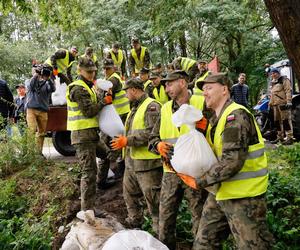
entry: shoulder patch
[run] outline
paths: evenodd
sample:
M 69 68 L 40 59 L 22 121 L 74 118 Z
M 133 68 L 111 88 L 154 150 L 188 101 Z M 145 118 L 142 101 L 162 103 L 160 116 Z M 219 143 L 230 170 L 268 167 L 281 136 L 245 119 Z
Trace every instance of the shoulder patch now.
M 227 118 L 227 122 L 235 120 L 235 116 L 233 113 L 231 116 L 230 114 Z

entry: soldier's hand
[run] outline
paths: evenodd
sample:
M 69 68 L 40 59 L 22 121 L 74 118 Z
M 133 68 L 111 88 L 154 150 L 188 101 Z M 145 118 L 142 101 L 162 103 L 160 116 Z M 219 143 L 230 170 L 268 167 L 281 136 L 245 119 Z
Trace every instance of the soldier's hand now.
M 110 95 L 106 95 L 103 99 L 104 104 L 107 105 L 112 104 L 112 96 Z
M 198 186 L 195 178 L 184 174 L 178 173 L 176 173 L 178 177 L 180 177 L 183 182 L 190 187 L 194 189 L 198 189 Z
M 128 140 L 126 136 L 120 135 L 118 136 L 111 140 L 111 141 L 110 145 L 113 150 L 118 150 L 123 148 L 127 146 Z
M 208 121 L 204 116 L 202 119 L 196 122 L 196 128 L 201 132 L 204 134 L 205 134 L 208 126 Z
M 167 142 L 162 142 L 164 141 L 160 142 L 159 142 L 156 147 L 157 147 L 157 151 L 158 151 L 160 155 L 168 161 L 170 161 L 170 160 L 172 157 L 174 153 L 174 148 L 172 144 Z
M 58 69 L 53 69 L 53 74 L 54 76 L 58 76 Z

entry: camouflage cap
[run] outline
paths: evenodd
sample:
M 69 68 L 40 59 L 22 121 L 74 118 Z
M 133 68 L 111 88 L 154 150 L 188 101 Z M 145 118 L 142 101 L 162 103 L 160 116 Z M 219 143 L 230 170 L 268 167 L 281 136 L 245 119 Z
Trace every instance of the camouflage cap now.
M 106 58 L 106 59 L 103 60 L 103 68 L 113 68 L 114 66 L 114 61 L 111 59 Z
M 123 89 L 124 90 L 128 89 L 129 88 L 137 88 L 143 90 L 144 90 L 144 85 L 143 81 L 139 78 L 132 78 L 126 81 L 124 86 Z
M 87 47 L 85 51 L 86 54 L 92 54 L 93 52 L 93 48 L 91 47 Z
M 229 89 L 231 86 L 231 82 L 229 78 L 228 77 L 227 73 L 221 72 L 219 73 L 212 74 L 207 76 L 204 80 L 197 83 L 198 88 L 202 90 L 204 84 L 209 83 L 218 83 L 222 85 L 228 86 Z
M 199 59 L 197 63 L 199 64 L 202 63 L 203 64 L 207 64 L 207 61 L 203 59 L 200 59 L 200 61 Z
M 141 74 L 148 74 L 150 71 L 150 69 L 143 67 L 140 71 Z
M 175 80 L 179 79 L 183 79 L 188 80 L 188 75 L 185 71 L 181 70 L 176 70 L 174 71 L 173 71 L 167 74 L 167 76 L 161 80 L 162 83 Z
M 133 37 L 131 40 L 132 43 L 139 43 L 139 39 L 137 37 Z
M 97 69 L 97 68 L 94 62 L 90 58 L 86 57 L 80 57 L 78 62 L 78 66 L 79 68 L 84 70 L 87 71 L 96 71 Z
M 150 75 L 149 79 L 152 80 L 150 79 L 155 79 L 161 77 L 161 75 L 160 74 L 156 72 L 152 72 Z

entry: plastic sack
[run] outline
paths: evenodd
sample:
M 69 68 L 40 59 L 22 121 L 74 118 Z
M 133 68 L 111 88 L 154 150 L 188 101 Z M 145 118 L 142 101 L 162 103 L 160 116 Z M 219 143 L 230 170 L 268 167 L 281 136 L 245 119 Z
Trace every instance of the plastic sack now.
M 156 250 L 168 250 L 168 247 L 167 247 L 162 243 L 147 232 L 140 230 L 123 230 L 119 232 L 110 237 L 103 246 L 102 250 L 126 250 L 131 249 Z
M 52 104 L 55 106 L 64 105 L 67 103 L 66 98 L 67 87 L 66 83 L 60 84 L 60 78 L 56 77 L 54 81 L 55 83 L 56 88 L 55 92 L 53 92 L 51 96 L 52 100 Z
M 196 178 L 202 176 L 206 171 L 210 169 L 213 164 L 217 162 L 217 160 L 211 148 L 203 134 L 199 132 L 195 129 L 195 123 L 203 117 L 202 112 L 190 105 L 184 104 L 173 115 L 172 120 L 176 127 L 179 127 L 185 124 L 190 127 L 190 132 L 179 137 L 174 147 L 174 154 L 171 160 L 171 164 L 176 172 L 191 176 Z
M 107 80 L 102 79 L 98 79 L 97 78 L 96 83 L 97 88 L 99 88 L 105 91 L 107 91 L 111 88 L 112 88 L 113 85 L 112 82 L 111 82 Z
M 83 220 L 72 225 L 70 232 L 67 235 L 63 244 L 60 250 L 97 250 L 101 249 L 104 244 L 109 237 L 119 231 L 125 229 L 117 220 L 110 216 L 106 218 L 96 218 L 94 215 L 94 211 L 90 210 L 85 211 L 81 211 L 76 214 L 78 219 Z

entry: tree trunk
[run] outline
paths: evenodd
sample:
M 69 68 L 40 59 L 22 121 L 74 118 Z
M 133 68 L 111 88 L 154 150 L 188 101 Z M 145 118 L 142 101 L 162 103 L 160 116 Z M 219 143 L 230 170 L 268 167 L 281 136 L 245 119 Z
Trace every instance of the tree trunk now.
M 181 52 L 181 56 L 183 57 L 187 57 L 187 43 L 185 35 L 185 33 L 181 33 L 183 34 L 179 37 L 179 44 Z
M 293 68 L 296 74 L 298 79 L 300 79 L 300 18 L 300 2 L 297 0 L 264 0 L 266 6 L 270 15 L 270 17 L 276 28 L 279 34 L 281 40 L 284 46 Z

